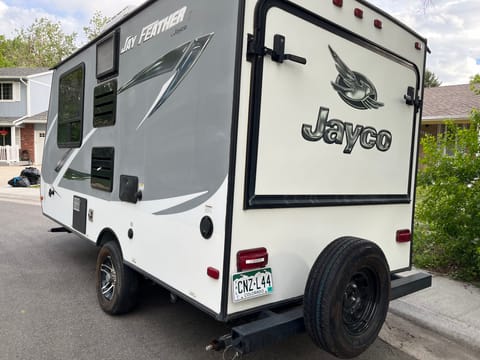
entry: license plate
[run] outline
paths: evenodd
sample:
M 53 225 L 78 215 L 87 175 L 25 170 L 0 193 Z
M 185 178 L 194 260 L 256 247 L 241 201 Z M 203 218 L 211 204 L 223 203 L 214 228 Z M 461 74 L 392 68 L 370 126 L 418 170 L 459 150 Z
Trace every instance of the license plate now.
M 233 302 L 237 302 L 270 294 L 273 290 L 272 272 L 271 268 L 264 268 L 262 269 L 233 274 Z

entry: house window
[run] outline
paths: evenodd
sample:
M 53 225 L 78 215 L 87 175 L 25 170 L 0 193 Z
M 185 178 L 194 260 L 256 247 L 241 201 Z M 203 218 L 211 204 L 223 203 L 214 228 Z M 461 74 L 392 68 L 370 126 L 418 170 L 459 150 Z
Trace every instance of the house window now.
M 80 147 L 82 142 L 83 122 L 85 65 L 83 63 L 61 76 L 59 81 L 58 110 L 58 121 L 57 142 L 59 147 L 66 148 Z
M 13 100 L 13 83 L 0 83 L 0 100 Z

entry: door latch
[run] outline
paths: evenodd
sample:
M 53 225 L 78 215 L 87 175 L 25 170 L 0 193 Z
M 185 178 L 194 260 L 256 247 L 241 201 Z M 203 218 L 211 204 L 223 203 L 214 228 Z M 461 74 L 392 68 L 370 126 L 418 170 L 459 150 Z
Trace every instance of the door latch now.
M 253 56 L 262 56 L 269 55 L 274 62 L 282 63 L 285 61 L 292 61 L 301 64 L 305 65 L 307 62 L 306 58 L 299 56 L 291 54 L 285 54 L 285 38 L 283 35 L 277 34 L 274 35 L 274 40 L 273 49 L 266 47 L 258 48 L 253 36 L 254 35 L 248 34 L 248 41 L 247 60 L 252 61 Z
M 414 88 L 409 86 L 407 89 L 407 94 L 404 95 L 405 103 L 408 105 L 414 105 L 415 109 L 415 111 L 416 113 L 422 104 L 422 100 L 419 99 L 416 93 Z

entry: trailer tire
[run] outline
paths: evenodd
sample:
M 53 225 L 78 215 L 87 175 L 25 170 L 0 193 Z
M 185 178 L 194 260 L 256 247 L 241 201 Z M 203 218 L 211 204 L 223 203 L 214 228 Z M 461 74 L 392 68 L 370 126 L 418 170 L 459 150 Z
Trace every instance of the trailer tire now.
M 304 317 L 306 330 L 315 344 L 337 357 L 346 358 L 356 357 L 364 351 L 375 341 L 385 320 L 388 309 L 390 293 L 390 270 L 383 251 L 374 243 L 366 240 L 349 237 L 344 237 L 333 242 L 319 255 L 310 272 L 304 293 Z
M 102 246 L 98 254 L 96 266 L 96 288 L 99 304 L 103 311 L 112 315 L 116 315 L 129 312 L 136 305 L 138 297 L 137 298 L 139 280 L 138 275 L 135 271 L 124 264 L 122 254 L 119 245 L 114 241 L 109 241 Z

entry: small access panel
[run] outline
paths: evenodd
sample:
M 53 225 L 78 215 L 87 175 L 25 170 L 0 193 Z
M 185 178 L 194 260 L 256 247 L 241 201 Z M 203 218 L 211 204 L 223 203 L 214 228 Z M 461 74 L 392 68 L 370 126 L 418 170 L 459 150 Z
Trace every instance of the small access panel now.
M 73 220 L 72 225 L 74 229 L 84 234 L 86 233 L 86 225 L 87 203 L 87 199 L 75 196 L 73 198 Z

